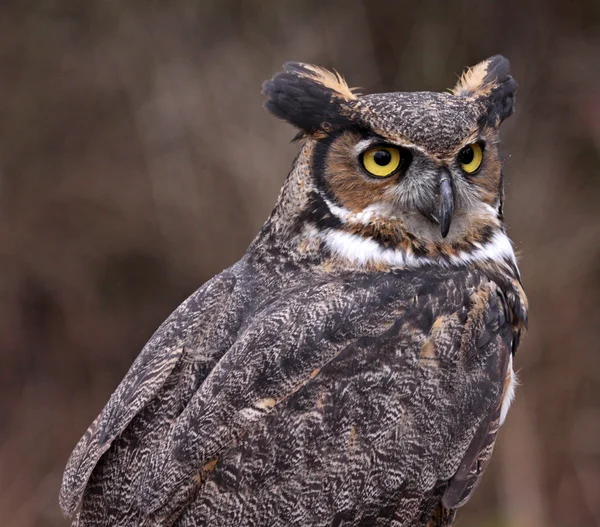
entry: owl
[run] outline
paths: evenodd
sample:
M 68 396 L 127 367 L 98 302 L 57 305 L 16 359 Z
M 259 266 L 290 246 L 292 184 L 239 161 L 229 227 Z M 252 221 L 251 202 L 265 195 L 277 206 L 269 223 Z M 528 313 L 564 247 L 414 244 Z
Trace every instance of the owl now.
M 399 526 L 451 526 L 457 509 L 469 499 L 485 468 L 514 393 L 513 358 L 527 323 L 527 305 L 512 245 L 506 233 L 503 216 L 503 175 L 499 149 L 499 126 L 513 111 L 516 87 L 506 58 L 496 55 L 467 70 L 451 92 L 356 94 L 338 74 L 309 64 L 291 63 L 263 85 L 266 110 L 296 127 L 302 145 L 272 213 L 241 259 L 192 294 L 156 331 L 106 405 L 75 448 L 66 467 L 60 497 L 61 508 L 79 526 Z

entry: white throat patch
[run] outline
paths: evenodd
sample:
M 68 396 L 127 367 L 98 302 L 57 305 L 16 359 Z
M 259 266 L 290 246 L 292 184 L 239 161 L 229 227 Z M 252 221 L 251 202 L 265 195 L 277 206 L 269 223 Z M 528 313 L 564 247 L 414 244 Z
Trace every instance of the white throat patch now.
M 359 266 L 376 265 L 386 265 L 394 267 L 420 267 L 426 265 L 435 265 L 446 267 L 453 265 L 465 265 L 475 262 L 509 260 L 517 269 L 515 254 L 511 243 L 505 232 L 499 231 L 486 244 L 476 244 L 473 251 L 463 251 L 448 258 L 436 258 L 416 256 L 410 252 L 399 249 L 385 248 L 373 240 L 365 238 L 355 234 L 333 229 L 328 229 L 319 234 L 327 247 L 334 254 Z

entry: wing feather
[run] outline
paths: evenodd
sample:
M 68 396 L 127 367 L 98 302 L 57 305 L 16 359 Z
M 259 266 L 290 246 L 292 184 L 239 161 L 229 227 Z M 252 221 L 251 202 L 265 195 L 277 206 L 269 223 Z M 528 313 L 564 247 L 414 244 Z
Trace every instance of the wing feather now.
M 209 326 L 219 311 L 223 301 L 231 291 L 235 282 L 229 273 L 223 273 L 207 283 L 181 305 L 156 332 L 137 358 L 105 407 L 80 440 L 71 455 L 65 470 L 59 498 L 60 505 L 65 514 L 71 516 L 77 508 L 91 474 L 102 455 L 110 448 L 113 442 L 125 429 L 131 421 L 152 399 L 159 391 L 182 357 L 185 343 L 190 340 L 190 333 L 196 332 L 201 333 L 205 326 Z

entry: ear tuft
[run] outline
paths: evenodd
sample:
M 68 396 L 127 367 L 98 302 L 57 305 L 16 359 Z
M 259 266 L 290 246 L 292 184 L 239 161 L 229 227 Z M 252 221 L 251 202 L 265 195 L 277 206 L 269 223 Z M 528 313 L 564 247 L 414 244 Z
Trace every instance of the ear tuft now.
M 331 90 L 333 94 L 343 100 L 350 101 L 357 99 L 356 95 L 343 78 L 336 70 L 330 71 L 315 65 L 301 64 L 300 66 L 307 72 L 306 76 L 312 78 L 314 81 Z M 292 67 L 292 62 L 287 64 Z
M 484 99 L 488 108 L 487 119 L 490 124 L 499 125 L 502 121 L 513 113 L 515 94 L 517 87 L 516 81 L 510 76 L 510 61 L 501 55 L 496 55 L 467 70 L 462 76 L 452 92 L 456 95 Z
M 505 81 L 510 75 L 510 64 L 507 58 L 500 55 L 496 55 L 481 62 L 464 72 L 459 81 L 452 91 L 454 95 L 463 96 L 476 96 L 489 94 L 492 89 Z
M 335 129 L 346 127 L 352 124 L 351 116 L 353 106 L 357 100 L 356 96 L 337 72 L 332 72 L 316 66 L 301 63 L 289 62 L 284 65 L 284 70 L 263 84 L 262 93 L 268 97 L 264 104 L 265 108 L 277 117 L 285 120 L 300 129 L 302 133 L 311 135 L 321 132 L 328 133 Z

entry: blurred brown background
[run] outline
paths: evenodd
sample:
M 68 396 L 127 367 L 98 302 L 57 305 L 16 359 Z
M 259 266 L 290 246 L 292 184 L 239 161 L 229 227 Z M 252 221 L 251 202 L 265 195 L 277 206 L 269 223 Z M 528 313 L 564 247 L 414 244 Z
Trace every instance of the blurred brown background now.
M 506 217 L 521 257 L 521 269 L 531 305 L 530 331 L 516 359 L 522 384 L 483 484 L 460 515 L 459 526 L 521 527 L 600 525 L 600 53 L 600 3 L 530 0 L 489 2 L 293 1 L 4 0 L 0 6 L 0 525 L 14 527 L 66 526 L 56 503 L 62 469 L 73 446 L 106 401 L 153 330 L 195 288 L 240 257 L 269 212 L 299 146 L 289 143 L 294 131 L 261 109 L 260 85 L 287 60 L 308 61 L 335 68 L 365 91 L 438 90 L 451 87 L 463 68 L 498 52 L 510 57 L 519 86 L 517 113 L 504 126 L 507 190 Z

